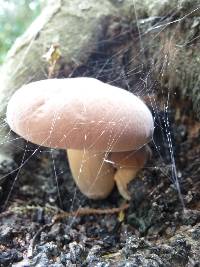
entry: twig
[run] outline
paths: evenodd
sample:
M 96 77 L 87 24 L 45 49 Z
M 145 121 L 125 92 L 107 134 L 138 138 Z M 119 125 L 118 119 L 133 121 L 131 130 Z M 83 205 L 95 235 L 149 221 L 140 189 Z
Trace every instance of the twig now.
M 62 219 L 72 216 L 77 216 L 94 215 L 104 215 L 109 214 L 120 213 L 120 212 L 125 210 L 128 209 L 129 205 L 129 204 L 125 203 L 127 204 L 122 205 L 121 207 L 108 209 L 102 209 L 84 208 L 80 208 L 76 211 L 68 212 L 63 212 L 53 217 L 52 222 L 56 222 Z

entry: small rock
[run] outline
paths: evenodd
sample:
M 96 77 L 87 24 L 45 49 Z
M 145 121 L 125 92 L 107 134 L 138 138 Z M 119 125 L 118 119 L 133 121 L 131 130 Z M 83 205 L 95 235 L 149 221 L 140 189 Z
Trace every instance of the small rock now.
M 10 263 L 17 262 L 23 259 L 22 253 L 19 252 L 15 249 L 10 249 L 12 250 L 8 250 L 5 252 L 0 252 L 0 266 L 9 266 Z
M 5 245 L 10 245 L 12 242 L 12 238 L 13 234 L 12 229 L 10 226 L 1 226 L 0 229 L 0 244 Z
M 32 261 L 32 266 L 37 267 L 49 267 L 49 260 L 46 254 L 44 253 L 38 253 L 37 256 L 36 255 Z
M 200 238 L 200 225 L 198 226 L 194 229 L 192 231 L 192 238 L 195 240 L 199 240 Z
M 69 244 L 69 251 L 70 249 L 69 256 L 69 260 L 73 261 L 71 262 L 74 263 L 82 263 L 86 256 L 85 249 L 83 245 L 81 244 L 76 243 L 78 242 L 73 242 Z
M 86 263 L 90 264 L 90 263 L 94 262 L 92 263 L 99 261 L 100 252 L 101 248 L 101 246 L 97 245 L 96 245 L 92 247 L 89 252 L 86 259 Z

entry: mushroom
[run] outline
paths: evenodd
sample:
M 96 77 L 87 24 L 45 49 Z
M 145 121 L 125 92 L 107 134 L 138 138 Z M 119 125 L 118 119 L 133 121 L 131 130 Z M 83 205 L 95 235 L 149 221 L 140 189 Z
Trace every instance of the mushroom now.
M 153 118 L 151 112 L 141 99 L 126 90 L 104 83 L 96 79 L 84 77 L 83 78 L 50 79 L 30 83 L 17 90 L 10 100 L 7 107 L 7 121 L 11 129 L 27 140 L 39 145 L 55 148 L 67 149 L 69 164 L 75 181 L 81 192 L 90 198 L 94 199 L 107 197 L 113 189 L 115 182 L 121 195 L 126 199 L 130 199 L 129 193 L 127 187 L 128 183 L 135 177 L 137 173 L 144 165 L 150 155 L 150 150 L 147 144 L 152 138 L 154 127 Z

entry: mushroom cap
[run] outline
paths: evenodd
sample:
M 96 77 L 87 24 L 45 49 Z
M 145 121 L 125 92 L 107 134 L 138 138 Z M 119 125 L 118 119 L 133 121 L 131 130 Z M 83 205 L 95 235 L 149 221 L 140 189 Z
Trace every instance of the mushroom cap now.
M 84 77 L 83 78 L 49 79 L 30 83 L 17 90 L 8 103 L 7 112 L 7 121 L 12 130 L 27 140 L 39 145 L 57 148 L 70 149 L 117 152 L 137 149 L 147 143 L 152 138 L 154 126 L 152 114 L 143 101 L 131 93 L 125 90 L 102 82 L 96 79 Z

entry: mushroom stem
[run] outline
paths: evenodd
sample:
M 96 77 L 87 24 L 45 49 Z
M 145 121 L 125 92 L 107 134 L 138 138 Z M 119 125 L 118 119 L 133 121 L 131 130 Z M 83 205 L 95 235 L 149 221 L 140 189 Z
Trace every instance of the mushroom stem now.
M 130 194 L 128 190 L 128 185 L 130 181 L 134 179 L 140 169 L 144 166 L 147 161 L 151 156 L 151 152 L 150 148 L 147 145 L 136 151 L 120 152 L 111 153 L 110 158 L 117 170 L 114 176 L 114 179 L 116 183 L 119 192 L 122 196 L 124 198 L 128 200 L 130 200 Z
M 92 199 L 102 199 L 107 197 L 113 189 L 115 181 L 119 192 L 124 199 L 130 200 L 130 195 L 127 187 L 130 181 L 134 179 L 139 170 L 143 167 L 149 157 L 150 159 L 151 151 L 148 146 L 145 146 L 140 149 L 136 151 L 120 152 L 114 152 L 110 153 L 106 152 L 97 152 L 85 150 L 80 150 L 68 149 L 67 152 L 70 168 L 75 182 L 78 187 L 83 194 Z
M 115 169 L 111 164 L 105 161 L 107 157 L 108 153 L 99 152 L 68 149 L 67 152 L 69 163 L 74 180 L 81 192 L 89 198 L 94 199 L 101 199 L 105 198 L 109 195 L 113 188 L 115 183 L 113 177 L 114 177 Z
M 128 200 L 132 199 L 131 198 L 130 194 L 128 190 L 128 185 L 131 180 L 136 176 L 138 170 L 131 168 L 126 168 L 122 167 L 117 170 L 115 174 L 114 179 L 116 183 L 117 188 L 120 194 L 124 199 Z

